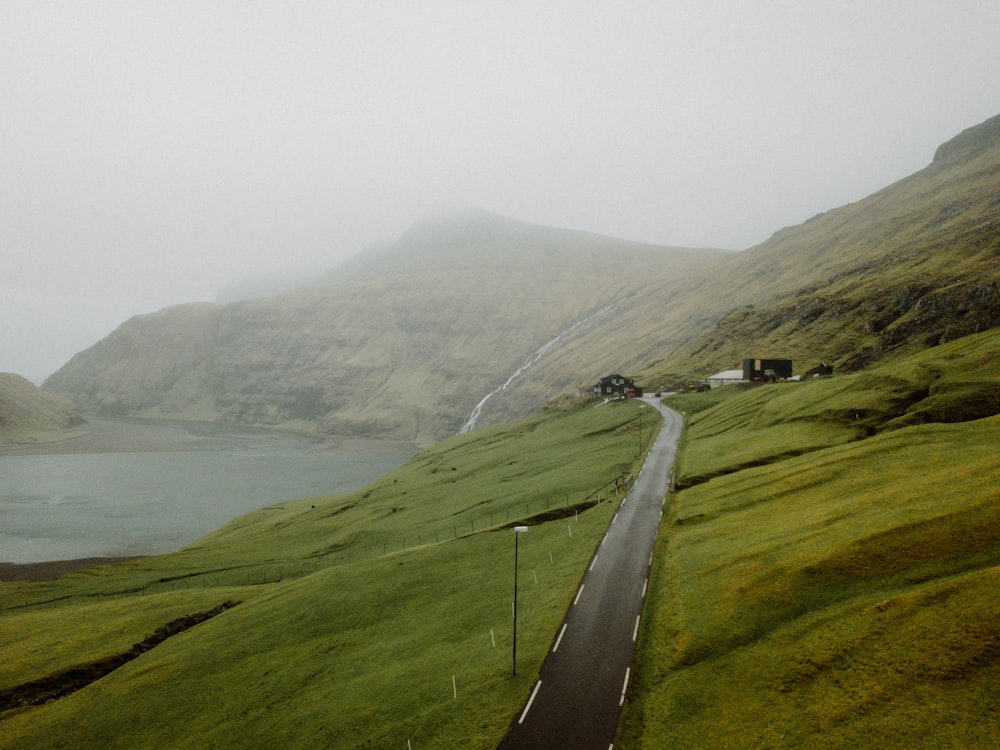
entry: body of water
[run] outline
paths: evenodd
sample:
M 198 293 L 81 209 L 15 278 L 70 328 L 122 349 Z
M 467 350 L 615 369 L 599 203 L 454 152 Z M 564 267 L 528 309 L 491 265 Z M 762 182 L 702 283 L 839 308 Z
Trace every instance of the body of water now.
M 26 455 L 0 455 L 0 562 L 26 563 L 87 557 L 146 555 L 173 551 L 245 513 L 286 500 L 355 491 L 407 462 L 416 451 L 399 445 L 370 443 L 352 447 L 336 446 L 318 439 L 281 432 L 153 422 L 91 420 L 87 435 Z M 102 449 L 88 453 L 88 446 Z

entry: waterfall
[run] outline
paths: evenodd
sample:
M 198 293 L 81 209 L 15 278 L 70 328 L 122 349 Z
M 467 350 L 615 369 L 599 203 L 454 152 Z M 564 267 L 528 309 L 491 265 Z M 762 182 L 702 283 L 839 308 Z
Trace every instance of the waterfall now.
M 507 379 L 502 385 L 486 395 L 478 402 L 461 428 L 459 434 L 465 434 L 474 428 L 488 400 L 495 395 L 507 389 L 517 378 L 549 352 L 559 342 L 570 335 L 579 328 L 612 309 L 618 303 L 614 302 L 577 321 L 544 344 L 523 362 Z

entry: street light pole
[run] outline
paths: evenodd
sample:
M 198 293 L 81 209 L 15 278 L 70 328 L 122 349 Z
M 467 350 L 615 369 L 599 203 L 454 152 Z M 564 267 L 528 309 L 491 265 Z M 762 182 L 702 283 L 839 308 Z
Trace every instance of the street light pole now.
M 515 538 L 514 579 L 513 623 L 512 660 L 512 676 L 516 676 L 516 665 L 517 601 L 518 577 L 518 538 L 519 534 L 528 531 L 528 526 L 514 526 Z

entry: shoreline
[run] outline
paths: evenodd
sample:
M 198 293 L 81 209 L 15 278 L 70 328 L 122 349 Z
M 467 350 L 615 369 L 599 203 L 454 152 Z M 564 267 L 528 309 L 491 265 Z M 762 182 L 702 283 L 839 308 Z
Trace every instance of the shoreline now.
M 31 563 L 18 563 L 0 562 L 0 582 L 35 582 L 50 581 L 67 574 L 99 566 L 143 559 L 144 555 L 120 557 L 91 557 Z
M 269 439 L 302 441 L 310 445 L 310 451 L 345 450 L 363 452 L 388 448 L 404 450 L 416 454 L 422 447 L 412 441 L 359 435 L 335 435 L 265 425 L 237 425 L 224 423 L 137 417 L 103 417 L 88 414 L 81 424 L 62 430 L 21 436 L 22 442 L 12 442 L 10 437 L 0 436 L 0 455 L 14 456 L 133 452 L 193 452 L 237 447 L 249 440 Z

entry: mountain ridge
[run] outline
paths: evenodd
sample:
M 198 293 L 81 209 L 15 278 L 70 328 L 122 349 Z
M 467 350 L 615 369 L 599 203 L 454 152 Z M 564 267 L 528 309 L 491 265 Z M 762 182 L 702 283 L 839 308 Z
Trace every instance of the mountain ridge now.
M 635 375 L 647 389 L 672 388 L 753 357 L 792 357 L 799 372 L 823 361 L 849 371 L 1000 324 L 1000 115 L 964 131 L 938 148 L 929 166 L 858 201 L 821 213 L 742 252 L 652 246 L 574 230 L 539 226 L 478 210 L 420 222 L 396 242 L 349 259 L 312 286 L 208 308 L 178 308 L 132 319 L 49 377 L 44 387 L 70 396 L 85 410 L 149 416 L 206 419 L 431 442 L 456 432 L 479 399 L 499 388 L 520 365 L 561 332 L 571 331 L 491 400 L 481 420 L 483 425 L 529 414 L 553 397 L 573 392 L 613 370 Z
M 175 307 L 130 319 L 102 341 L 80 353 L 46 381 L 45 388 L 72 396 L 84 410 L 111 414 L 213 420 L 314 430 L 326 433 L 389 437 L 427 443 L 455 433 L 477 402 L 555 334 L 650 282 L 632 269 L 642 265 L 668 282 L 682 270 L 711 262 L 718 254 L 629 243 L 596 235 L 497 219 L 507 229 L 500 238 L 478 226 L 447 226 L 436 241 L 433 228 L 424 227 L 387 249 L 356 261 L 323 283 L 263 298 L 222 305 L 198 304 Z

